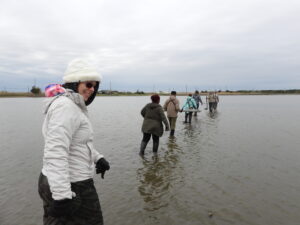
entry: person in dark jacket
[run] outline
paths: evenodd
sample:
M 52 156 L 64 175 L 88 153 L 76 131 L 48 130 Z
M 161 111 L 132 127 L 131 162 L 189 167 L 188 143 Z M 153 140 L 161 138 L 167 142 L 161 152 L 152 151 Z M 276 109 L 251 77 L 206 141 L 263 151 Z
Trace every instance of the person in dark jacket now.
M 145 149 L 152 135 L 153 143 L 153 154 L 157 154 L 158 149 L 159 145 L 159 137 L 161 137 L 163 133 L 163 122 L 165 125 L 166 129 L 164 130 L 169 131 L 169 124 L 163 110 L 162 106 L 159 104 L 160 100 L 160 96 L 156 94 L 151 96 L 152 103 L 147 104 L 141 111 L 141 115 L 145 118 L 144 119 L 142 127 L 143 137 L 140 148 L 140 153 L 138 153 L 142 156 L 144 155 Z

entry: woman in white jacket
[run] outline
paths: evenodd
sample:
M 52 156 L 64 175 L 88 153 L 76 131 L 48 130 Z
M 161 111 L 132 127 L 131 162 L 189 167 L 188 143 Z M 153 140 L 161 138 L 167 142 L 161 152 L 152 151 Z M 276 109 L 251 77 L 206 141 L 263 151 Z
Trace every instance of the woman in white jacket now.
M 105 171 L 110 169 L 109 163 L 95 150 L 93 144 L 93 132 L 91 124 L 88 117 L 87 107 L 95 98 L 101 80 L 98 72 L 84 60 L 76 59 L 69 64 L 64 76 L 64 86 L 66 92 L 55 97 L 50 100 L 46 107 L 45 113 L 46 115 L 43 126 L 43 134 L 45 141 L 42 173 L 39 179 L 39 193 L 43 201 L 44 209 L 44 225 L 93 225 L 103 225 L 103 219 L 99 199 L 93 181 L 94 172 L 96 167 L 96 173 L 101 173 L 103 179 Z

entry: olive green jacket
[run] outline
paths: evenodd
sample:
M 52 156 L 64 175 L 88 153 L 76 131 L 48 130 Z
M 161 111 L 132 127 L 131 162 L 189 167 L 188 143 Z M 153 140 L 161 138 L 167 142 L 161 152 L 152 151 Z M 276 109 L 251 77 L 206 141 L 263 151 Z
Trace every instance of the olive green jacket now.
M 141 114 L 144 118 L 143 124 L 142 127 L 142 132 L 145 133 L 149 133 L 153 134 L 157 136 L 162 136 L 164 129 L 163 131 L 163 126 L 162 122 L 165 124 L 166 130 L 169 130 L 169 124 L 165 115 L 163 109 L 160 104 L 154 103 L 149 103 L 141 110 Z

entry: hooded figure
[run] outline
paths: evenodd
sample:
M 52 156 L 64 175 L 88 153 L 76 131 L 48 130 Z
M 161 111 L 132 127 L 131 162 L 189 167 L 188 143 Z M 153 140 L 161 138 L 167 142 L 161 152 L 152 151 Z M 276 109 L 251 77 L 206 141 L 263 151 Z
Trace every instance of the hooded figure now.
M 166 130 L 167 131 L 170 129 L 169 124 L 165 115 L 163 109 L 159 103 L 160 99 L 159 95 L 156 94 L 151 96 L 152 103 L 147 104 L 141 111 L 141 115 L 144 117 L 143 126 L 142 124 L 143 139 L 141 143 L 140 150 L 140 155 L 143 156 L 144 154 L 145 149 L 152 135 L 153 143 L 153 154 L 157 154 L 158 149 L 159 145 L 159 137 L 161 137 L 163 133 L 163 123 L 165 124 Z
M 95 68 L 90 65 L 84 60 L 76 59 L 70 63 L 63 78 L 64 82 L 64 89 L 57 86 L 48 86 L 49 90 L 48 96 L 51 97 L 46 105 L 45 112 L 46 116 L 43 125 L 43 134 L 45 142 L 44 148 L 43 165 L 39 180 L 39 194 L 43 201 L 44 209 L 44 224 L 53 224 L 84 225 L 88 224 L 103 225 L 103 219 L 98 195 L 94 186 L 93 178 L 95 170 L 104 177 L 104 173 L 110 168 L 109 164 L 101 154 L 93 147 L 93 130 L 90 122 L 88 116 L 87 106 L 94 100 L 101 80 L 100 75 Z

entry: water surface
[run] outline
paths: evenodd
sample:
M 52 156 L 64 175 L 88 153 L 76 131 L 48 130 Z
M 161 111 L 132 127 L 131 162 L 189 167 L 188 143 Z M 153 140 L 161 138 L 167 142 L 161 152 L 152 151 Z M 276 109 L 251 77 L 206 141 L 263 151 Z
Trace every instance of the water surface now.
M 90 116 L 95 131 L 95 147 L 111 162 L 111 169 L 102 181 L 99 175 L 95 177 L 95 184 L 99 194 L 106 225 L 158 224 L 187 225 L 201 224 L 214 225 L 268 225 L 298 225 L 300 220 L 300 165 L 299 161 L 300 131 L 299 117 L 300 117 L 299 95 L 282 96 L 221 96 L 217 114 L 211 115 L 202 106 L 202 111 L 198 116 L 193 118 L 191 125 L 183 123 L 184 115 L 179 115 L 174 139 L 170 139 L 167 132 L 160 140 L 159 154 L 156 159 L 152 154 L 152 142 L 148 144 L 144 161 L 138 155 L 139 145 L 142 138 L 140 109 L 149 101 L 149 97 L 97 97 L 89 108 Z M 42 204 L 37 192 L 37 181 L 41 168 L 43 145 L 41 128 L 44 116 L 42 112 L 43 98 L 0 98 L 0 225 L 42 225 Z M 167 97 L 162 97 L 162 104 Z M 184 98 L 180 96 L 181 104 Z

